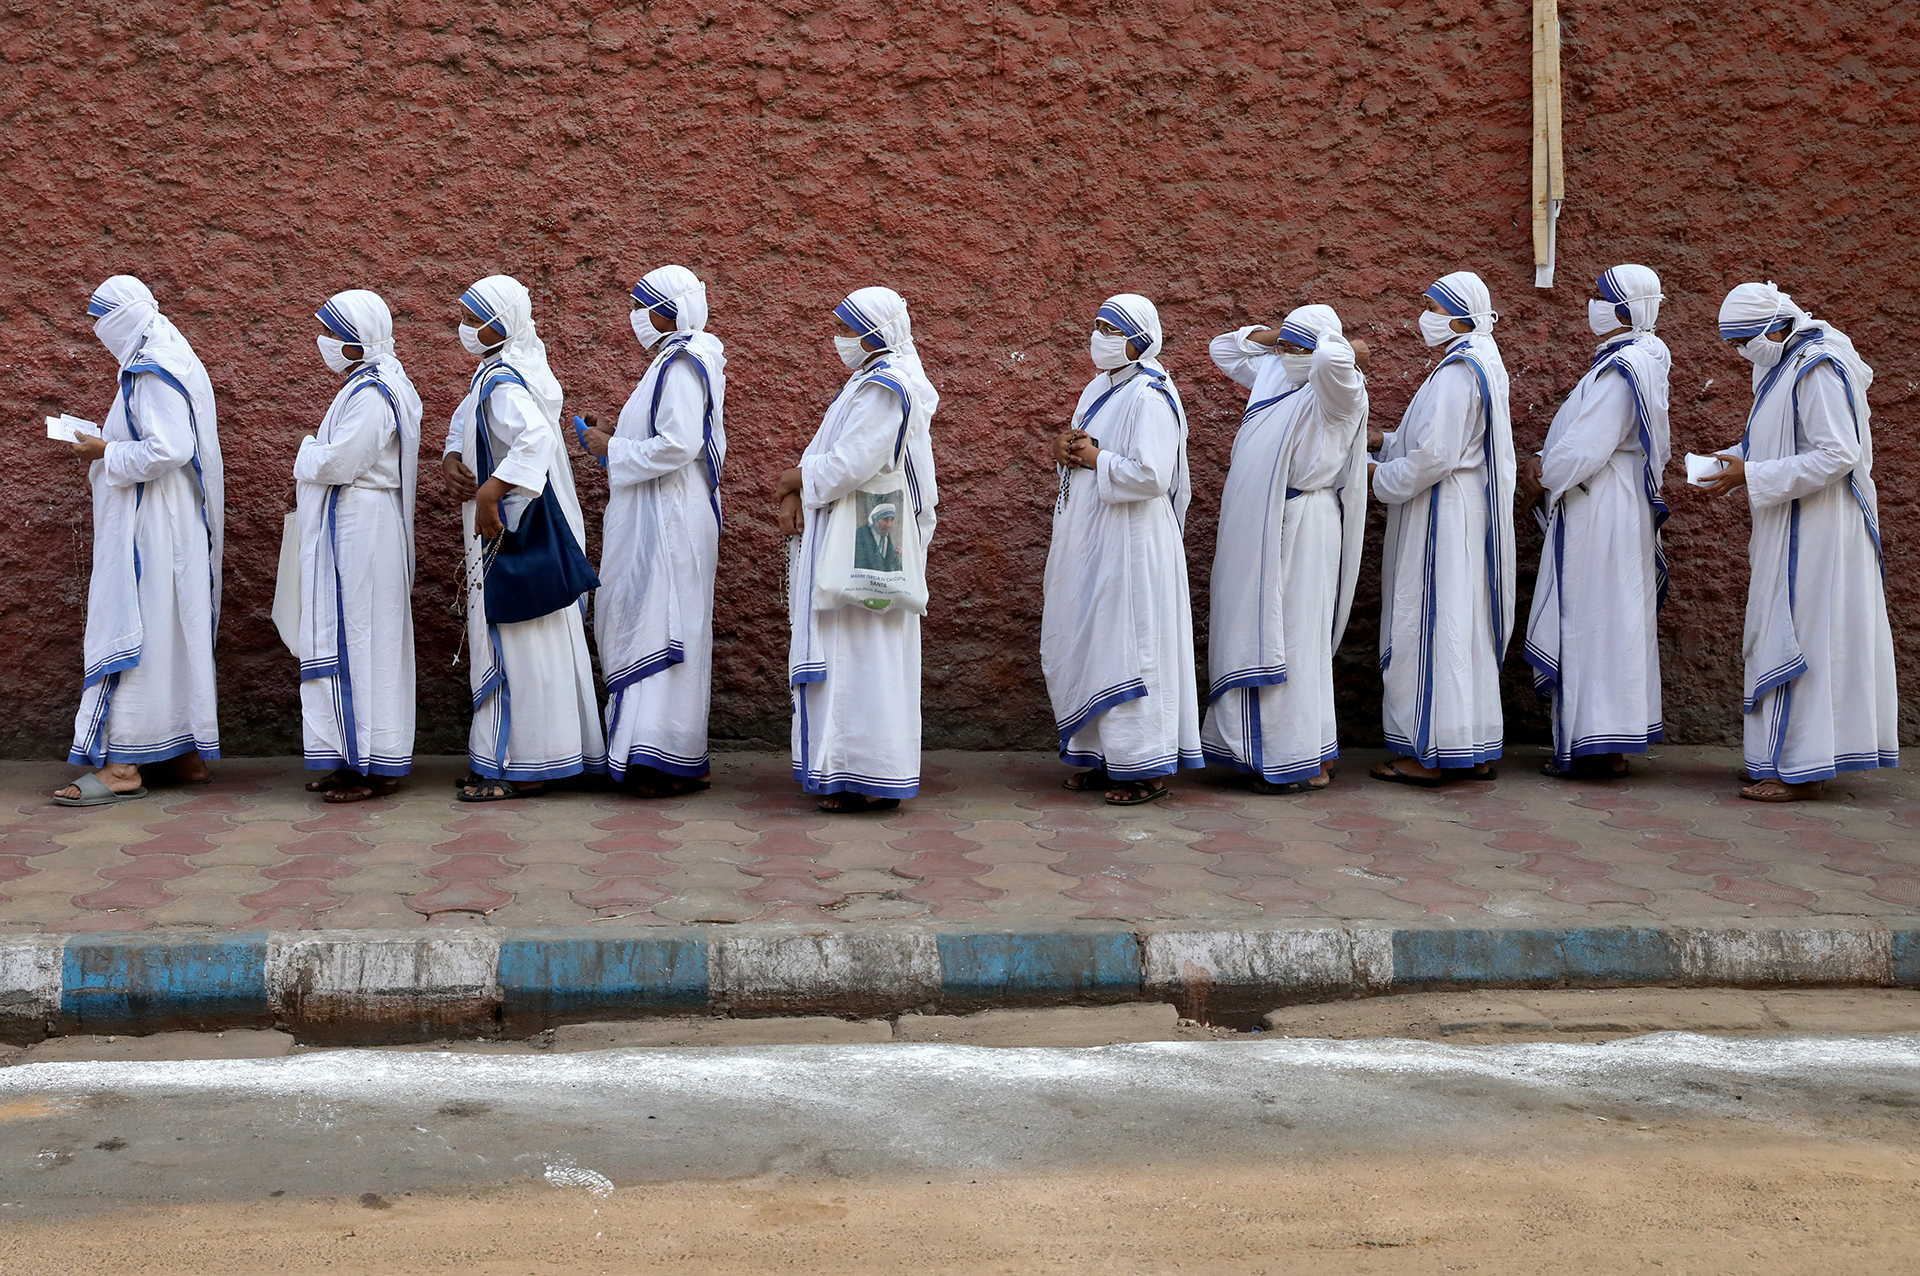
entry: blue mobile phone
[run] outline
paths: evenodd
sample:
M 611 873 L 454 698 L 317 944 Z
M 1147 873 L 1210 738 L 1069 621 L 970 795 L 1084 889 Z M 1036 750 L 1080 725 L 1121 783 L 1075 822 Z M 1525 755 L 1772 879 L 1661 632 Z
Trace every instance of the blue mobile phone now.
M 576 434 L 583 451 L 588 451 L 591 456 L 587 441 L 586 426 L 581 416 L 575 415 L 572 419 Z M 594 457 L 602 468 L 607 467 L 607 457 Z

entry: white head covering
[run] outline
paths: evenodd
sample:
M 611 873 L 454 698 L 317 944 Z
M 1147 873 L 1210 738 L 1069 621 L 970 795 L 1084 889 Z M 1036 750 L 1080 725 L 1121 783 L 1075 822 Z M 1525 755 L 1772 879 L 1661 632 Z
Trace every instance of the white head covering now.
M 886 518 L 897 518 L 897 507 L 889 502 L 875 507 L 869 512 L 868 521 L 872 525 Z
M 1156 307 L 1148 298 L 1135 294 L 1118 294 L 1106 299 L 1095 317 L 1114 325 L 1140 352 L 1138 361 L 1160 367 L 1156 357 L 1163 347 L 1164 339 Z
M 1469 271 L 1457 271 L 1444 276 L 1426 290 L 1425 295 L 1439 304 L 1443 311 L 1452 318 L 1470 320 L 1474 332 L 1486 334 L 1499 319 L 1498 312 L 1493 309 L 1489 291 L 1478 275 Z
M 357 289 L 334 294 L 315 315 L 337 339 L 362 347 L 362 365 L 370 365 L 393 398 L 401 444 L 402 510 L 411 554 L 418 452 L 423 405 L 420 397 L 395 352 L 391 311 L 382 298 L 373 291 Z
M 1615 304 L 1615 316 L 1634 333 L 1649 332 L 1655 327 L 1661 302 L 1664 298 L 1657 273 L 1641 264 L 1622 264 L 1609 269 L 1595 283 L 1600 298 Z
M 631 290 L 631 296 L 644 307 L 672 321 L 677 332 L 704 332 L 709 315 L 705 284 L 689 269 L 678 265 L 667 265 L 649 272 Z
M 1745 282 L 1732 289 L 1722 303 L 1719 314 L 1719 330 L 1722 338 L 1746 340 L 1759 334 L 1772 331 L 1789 321 L 1797 328 L 1813 321 L 1812 316 L 1794 303 L 1790 295 L 1784 293 L 1771 281 L 1765 283 Z
M 1311 350 L 1316 349 L 1321 338 L 1330 335 L 1344 339 L 1343 329 L 1336 312 L 1329 306 L 1321 304 L 1310 304 L 1297 308 L 1288 314 L 1280 326 L 1280 340 Z
M 97 337 L 123 368 L 129 365 L 139 353 L 149 330 L 160 313 L 152 293 L 142 281 L 130 275 L 116 275 L 103 282 L 90 297 L 87 313 L 96 319 L 94 330 Z
M 906 302 L 896 291 L 884 287 L 866 287 L 849 294 L 832 312 L 864 340 L 878 343 L 888 355 L 886 362 L 906 387 L 920 426 L 927 427 L 938 403 L 938 393 L 926 376 L 913 340 Z
M 546 352 L 531 316 L 531 293 L 514 278 L 497 274 L 478 281 L 463 294 L 460 301 L 483 319 L 482 327 L 490 324 L 506 334 L 505 345 L 490 356 L 505 362 L 521 374 L 531 392 L 551 421 L 558 421 L 564 394 L 548 363 Z
M 1721 338 L 1746 340 L 1765 332 L 1770 332 L 1791 321 L 1794 336 L 1817 329 L 1834 352 L 1857 378 L 1862 392 L 1871 385 L 1873 370 L 1865 364 L 1848 336 L 1827 321 L 1818 319 L 1800 307 L 1771 281 L 1765 283 L 1745 282 L 1732 289 L 1722 303 L 1718 318 Z M 1769 369 L 1755 366 L 1754 382 L 1757 389 Z M 1866 410 L 1864 399 L 1858 409 L 1864 414 Z
M 316 313 L 316 317 L 337 338 L 346 343 L 360 346 L 363 352 L 362 360 L 393 376 L 411 392 L 413 387 L 395 353 L 391 311 L 379 295 L 368 290 L 354 289 L 335 294 Z

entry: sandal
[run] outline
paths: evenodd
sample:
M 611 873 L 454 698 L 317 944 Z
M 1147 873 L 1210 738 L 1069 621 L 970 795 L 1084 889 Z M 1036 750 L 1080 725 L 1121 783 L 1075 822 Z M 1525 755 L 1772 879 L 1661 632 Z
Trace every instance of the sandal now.
M 711 789 L 711 780 L 706 777 L 681 777 L 658 772 L 632 780 L 623 789 L 628 795 L 638 799 L 655 800 L 677 797 Z
M 1126 807 L 1146 804 L 1167 796 L 1169 791 L 1166 787 L 1157 785 L 1149 781 L 1125 781 L 1114 784 L 1105 799 L 1107 804 Z M 1128 795 L 1123 798 L 1115 798 L 1111 792 L 1123 791 Z
M 1070 791 L 1077 792 L 1103 791 L 1115 787 L 1113 782 L 1102 767 L 1075 773 L 1062 782 L 1062 787 Z
M 1370 769 L 1369 773 L 1373 778 L 1385 781 L 1425 788 L 1440 788 L 1448 782 L 1444 775 L 1428 777 L 1407 774 L 1398 769 L 1396 760 L 1392 760 Z
M 143 786 L 124 792 L 112 790 L 93 773 L 86 773 L 71 783 L 79 792 L 79 796 L 71 798 L 54 794 L 51 799 L 57 805 L 68 807 L 92 807 L 116 804 L 146 798 L 148 790 Z
M 1758 781 L 1749 788 L 1740 790 L 1739 795 L 1742 799 L 1767 803 L 1786 803 L 1815 800 L 1824 795 L 1824 781 L 1813 781 L 1796 784 L 1771 778 Z M 1779 785 L 1779 791 L 1757 793 L 1749 790 L 1768 784 Z
M 1249 791 L 1261 795 L 1296 795 L 1322 791 L 1330 785 L 1331 781 L 1327 784 L 1315 785 L 1308 781 L 1300 781 L 1276 784 L 1256 775 L 1248 785 Z
M 360 782 L 363 778 L 359 773 L 348 768 L 343 767 L 335 769 L 316 779 L 308 781 L 304 786 L 306 792 L 323 793 Z
M 819 809 L 831 813 L 862 813 L 874 811 L 891 811 L 900 807 L 900 798 L 874 798 L 864 794 L 848 791 L 824 796 L 818 804 Z
M 538 788 L 523 789 L 510 780 L 476 777 L 477 783 L 463 787 L 458 796 L 459 801 L 473 803 L 493 802 L 518 799 L 535 795 L 545 790 L 543 785 Z
M 361 777 L 356 776 L 354 781 L 326 790 L 322 800 L 331 804 L 347 804 L 391 796 L 400 788 L 400 778 L 385 776 Z

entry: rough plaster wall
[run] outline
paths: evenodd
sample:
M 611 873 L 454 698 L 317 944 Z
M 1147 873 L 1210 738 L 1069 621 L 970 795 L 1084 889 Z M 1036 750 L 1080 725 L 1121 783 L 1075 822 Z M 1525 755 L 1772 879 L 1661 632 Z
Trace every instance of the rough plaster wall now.
M 714 733 L 737 742 L 785 741 L 783 561 L 763 494 L 803 444 L 844 374 L 829 345 L 829 307 L 853 287 L 885 281 L 909 297 L 927 366 L 944 395 L 935 435 L 943 500 L 926 642 L 925 715 L 929 745 L 1046 744 L 1051 732 L 1035 651 L 1053 475 L 1040 458 L 1088 374 L 1084 337 L 1105 294 L 1140 290 L 1158 300 L 1192 421 L 1195 489 L 1188 544 L 1201 642 L 1217 500 L 1242 399 L 1205 359 L 1207 337 L 1309 300 L 1331 302 L 1374 347 L 1373 408 L 1390 427 L 1430 363 L 1413 324 L 1422 287 L 1458 266 L 1479 270 L 1500 306 L 1519 444 L 1534 447 L 1590 354 L 1583 309 L 1592 277 L 1619 260 L 1651 263 L 1665 278 L 1676 453 L 1735 440 L 1748 402 L 1746 367 L 1712 339 L 1717 300 L 1735 281 L 1772 277 L 1852 333 L 1872 365 L 1890 597 L 1903 671 L 1915 668 L 1911 414 L 1915 397 L 1916 10 L 1873 0 L 1759 8 L 1564 2 L 1568 210 L 1560 225 L 1560 288 L 1530 287 L 1530 7 L 1510 0 L 1278 5 L 1253 0 L 997 4 L 491 3 L 82 4 L 13 0 L 0 18 L 0 196 L 13 224 L 0 307 L 8 532 L 0 540 L 0 752 L 64 751 L 75 701 L 90 527 L 83 471 L 37 435 L 45 412 L 101 416 L 114 383 L 82 312 L 89 290 L 109 272 L 139 273 L 201 352 L 217 386 L 229 473 L 228 607 L 219 647 L 228 751 L 292 751 L 299 744 L 295 671 L 267 619 L 290 458 L 335 386 L 313 350 L 311 312 L 333 290 L 375 287 L 396 309 L 400 352 L 425 396 L 433 450 L 472 366 L 452 336 L 454 299 L 475 277 L 506 270 L 527 282 L 571 411 L 616 412 L 644 363 L 626 324 L 626 287 L 648 267 L 678 260 L 710 280 L 715 330 L 730 348 L 728 522 L 718 600 Z M 1668 534 L 1676 584 L 1664 627 L 1669 724 L 1677 740 L 1736 739 L 1745 510 L 1681 490 Z M 461 747 L 466 669 L 453 670 L 457 520 L 443 493 L 423 483 L 418 591 L 422 751 Z M 1340 662 L 1345 737 L 1377 739 L 1377 574 L 1369 569 Z M 1516 645 L 1509 664 L 1512 737 L 1540 732 Z M 604 482 L 582 458 L 576 472 L 595 524 Z M 1520 527 L 1523 617 L 1539 536 Z

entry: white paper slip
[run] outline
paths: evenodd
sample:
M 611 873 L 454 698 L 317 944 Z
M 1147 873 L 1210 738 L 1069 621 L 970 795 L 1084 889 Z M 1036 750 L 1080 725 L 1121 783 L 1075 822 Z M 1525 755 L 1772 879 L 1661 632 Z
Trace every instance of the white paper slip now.
M 80 435 L 99 435 L 101 431 L 97 424 L 86 420 L 63 414 L 56 417 L 45 417 L 47 438 L 76 443 Z
M 1706 482 L 1727 468 L 1727 459 L 1720 456 L 1707 456 L 1689 453 L 1685 457 L 1687 482 L 1695 486 L 1704 486 Z

